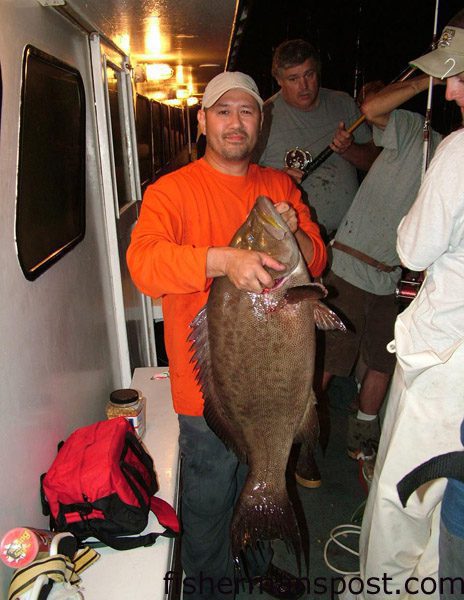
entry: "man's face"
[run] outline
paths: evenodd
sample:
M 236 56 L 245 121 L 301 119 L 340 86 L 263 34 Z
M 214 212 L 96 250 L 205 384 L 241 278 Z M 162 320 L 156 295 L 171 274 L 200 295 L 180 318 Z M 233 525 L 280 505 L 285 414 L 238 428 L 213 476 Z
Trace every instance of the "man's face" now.
M 458 106 L 462 109 L 464 109 L 464 72 L 463 72 L 455 76 L 449 77 L 446 80 L 446 99 L 449 101 L 455 101 Z
M 240 161 L 248 159 L 257 141 L 261 123 L 261 112 L 257 102 L 250 94 L 240 89 L 232 89 L 222 95 L 213 106 L 205 110 L 199 110 L 198 119 L 202 132 L 206 134 L 207 140 L 207 155 L 213 156 L 217 159 L 223 159 L 227 161 Z
M 278 83 L 281 88 L 281 92 L 284 99 L 289 105 L 304 111 L 312 110 L 317 104 L 319 88 L 319 79 L 317 73 L 317 64 L 315 60 L 311 58 L 299 65 L 279 70 L 279 75 L 277 78 Z

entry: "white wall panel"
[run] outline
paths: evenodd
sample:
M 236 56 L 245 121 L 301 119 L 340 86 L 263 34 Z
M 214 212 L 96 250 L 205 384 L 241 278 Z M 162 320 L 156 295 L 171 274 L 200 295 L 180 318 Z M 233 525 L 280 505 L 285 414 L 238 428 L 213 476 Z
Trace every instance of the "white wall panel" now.
M 117 351 L 112 341 L 115 325 L 109 280 L 101 191 L 101 180 L 96 152 L 93 104 L 88 43 L 85 35 L 52 9 L 42 7 L 34 0 L 0 0 L 2 31 L 0 38 L 0 61 L 3 84 L 3 102 L 0 127 L 0 293 L 0 408 L 2 415 L 0 422 L 0 479 L 1 491 L 0 536 L 10 528 L 22 525 L 48 527 L 47 519 L 41 515 L 39 493 L 39 475 L 49 467 L 56 451 L 56 444 L 77 427 L 104 417 L 104 405 L 110 391 L 119 385 Z M 14 238 L 20 82 L 23 51 L 28 43 L 79 69 L 84 80 L 87 108 L 87 133 L 86 234 L 85 239 L 32 283 L 24 278 L 17 259 Z M 4 597 L 13 571 L 0 563 L 0 597 Z

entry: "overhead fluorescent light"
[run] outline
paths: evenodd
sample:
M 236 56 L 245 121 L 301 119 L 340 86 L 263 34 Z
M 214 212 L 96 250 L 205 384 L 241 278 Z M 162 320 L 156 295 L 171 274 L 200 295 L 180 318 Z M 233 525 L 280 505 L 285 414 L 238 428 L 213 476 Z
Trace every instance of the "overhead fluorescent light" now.
M 165 80 L 170 78 L 173 76 L 174 72 L 173 68 L 170 65 L 162 63 L 157 63 L 153 64 L 146 64 L 146 77 L 148 81 L 152 81 Z

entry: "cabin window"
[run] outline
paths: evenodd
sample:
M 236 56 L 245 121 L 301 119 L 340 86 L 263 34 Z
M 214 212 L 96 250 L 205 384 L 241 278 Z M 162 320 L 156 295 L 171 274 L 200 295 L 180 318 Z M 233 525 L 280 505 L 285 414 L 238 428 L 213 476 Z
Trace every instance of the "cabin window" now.
M 123 84 L 121 71 L 108 65 L 107 71 L 108 83 L 108 92 L 113 150 L 117 192 L 117 197 L 119 210 L 132 202 L 130 185 L 129 164 L 128 149 L 124 136 L 126 124 L 123 120 L 124 111 L 123 100 L 123 92 L 121 89 Z
M 176 107 L 175 112 L 175 129 L 176 149 L 177 153 L 181 152 L 182 146 L 181 134 L 182 128 L 182 109 Z
M 184 147 L 188 142 L 188 122 L 190 110 L 188 106 L 186 109 L 181 112 L 183 112 L 182 127 L 182 143 Z
M 147 185 L 153 178 L 152 169 L 153 145 L 152 134 L 151 111 L 150 101 L 147 97 L 137 94 L 136 99 L 135 115 L 137 144 L 138 157 L 140 177 L 140 181 L 142 188 Z
M 161 118 L 161 104 L 156 101 L 151 101 L 152 115 L 153 139 L 153 151 L 154 171 L 155 175 L 163 165 L 163 138 Z
M 177 149 L 176 148 L 176 109 L 169 106 L 168 115 L 169 128 L 170 142 L 170 157 L 173 158 L 176 156 Z
M 161 115 L 162 135 L 163 157 L 163 164 L 166 165 L 170 160 L 172 155 L 171 151 L 170 140 L 170 125 L 169 106 L 165 104 L 161 104 Z
M 16 240 L 19 263 L 27 280 L 34 280 L 85 237 L 85 96 L 82 78 L 76 69 L 31 46 L 27 46 L 24 54 L 21 99 L 17 210 L 16 215 Z

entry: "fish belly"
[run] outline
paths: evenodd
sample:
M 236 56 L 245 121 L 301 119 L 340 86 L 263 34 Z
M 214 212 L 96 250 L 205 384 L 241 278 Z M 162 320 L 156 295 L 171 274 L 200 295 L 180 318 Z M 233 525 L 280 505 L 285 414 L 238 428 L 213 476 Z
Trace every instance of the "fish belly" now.
M 291 447 L 305 414 L 315 410 L 311 394 L 314 364 L 314 324 L 310 302 L 275 307 L 272 302 L 268 303 L 255 295 L 241 293 L 233 302 L 231 293 L 226 302 L 208 315 L 212 370 L 215 390 L 225 416 L 237 438 L 230 445 L 239 448 L 241 456 L 245 456 L 249 466 L 248 477 L 236 506 L 231 528 L 232 549 L 235 555 L 246 545 L 255 546 L 258 540 L 279 538 L 288 541 L 299 554 L 300 538 L 296 519 L 286 491 L 285 472 Z

